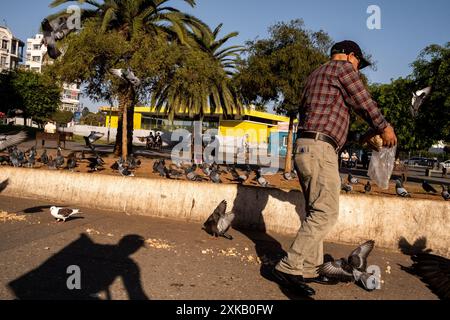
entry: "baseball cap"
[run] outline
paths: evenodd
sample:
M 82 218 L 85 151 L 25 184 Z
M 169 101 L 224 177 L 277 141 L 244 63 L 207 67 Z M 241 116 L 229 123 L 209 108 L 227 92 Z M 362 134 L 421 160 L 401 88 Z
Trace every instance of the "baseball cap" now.
M 334 45 L 331 50 L 331 57 L 335 54 L 349 54 L 353 52 L 358 59 L 360 60 L 359 69 L 363 69 L 366 67 L 371 65 L 371 63 L 364 57 L 361 49 L 357 43 L 353 41 L 348 40 L 344 40 L 346 41 L 339 42 Z

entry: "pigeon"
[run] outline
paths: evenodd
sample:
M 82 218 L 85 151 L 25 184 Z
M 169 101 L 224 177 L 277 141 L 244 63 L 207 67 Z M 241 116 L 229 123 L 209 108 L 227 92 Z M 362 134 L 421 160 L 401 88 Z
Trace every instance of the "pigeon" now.
M 61 208 L 61 207 L 52 206 L 50 209 L 50 211 L 51 215 L 55 218 L 57 222 L 61 221 L 65 222 L 66 220 L 72 216 L 80 213 L 80 210 L 78 209 Z
M 203 226 L 203 230 L 204 230 L 209 234 L 215 237 L 223 237 L 229 240 L 233 240 L 233 237 L 227 233 L 235 217 L 235 214 L 231 212 L 226 212 L 227 207 L 227 203 L 224 199 L 209 217 Z
M 99 171 L 99 167 L 101 169 L 103 169 L 103 166 L 105 163 L 101 157 L 97 154 L 96 153 L 95 158 L 89 158 L 88 161 L 90 162 L 88 166 L 92 173 L 94 171 Z
M 10 157 L 8 156 L 0 156 L 0 165 L 5 164 L 5 163 L 8 164 L 10 163 Z
M 60 50 L 56 47 L 56 42 L 63 39 L 75 29 L 69 29 L 67 22 L 68 18 L 61 16 L 51 21 L 44 19 L 41 23 L 41 29 L 42 27 L 44 38 L 43 36 L 42 44 L 46 45 L 48 55 L 53 59 L 57 59 L 62 54 Z
M 62 154 L 61 149 L 62 148 L 58 147 L 57 154 L 55 160 L 56 168 L 58 169 L 62 167 L 64 165 L 65 161 L 65 160 Z
M 128 82 L 134 86 L 135 87 L 139 87 L 141 84 L 141 80 L 137 77 L 135 75 L 131 69 L 129 68 L 125 69 L 110 69 L 111 74 L 112 74 Z
M 30 150 L 28 158 L 28 167 L 33 167 L 35 165 L 36 159 L 36 148 L 33 146 Z
M 413 96 L 411 105 L 410 109 L 413 117 L 417 117 L 419 112 L 419 108 L 421 107 L 425 100 L 430 94 L 432 89 L 430 86 L 426 88 L 413 93 Z
M 165 160 L 161 159 L 162 160 L 157 161 L 157 163 L 155 167 L 156 173 L 157 173 L 162 177 L 170 178 L 168 170 L 165 166 Z
M 353 188 L 350 184 L 344 183 L 342 177 L 341 178 L 341 190 L 345 191 L 348 195 L 348 193 L 353 191 Z
M 445 187 L 443 184 L 442 186 L 442 192 L 441 194 L 443 198 L 445 201 L 449 201 L 450 199 L 450 194 L 448 190 L 448 187 Z
M 186 169 L 185 170 L 185 174 L 187 179 L 191 181 L 193 181 L 200 182 L 205 180 L 206 179 L 196 173 L 197 165 L 195 164 L 190 167 Z
M 16 146 L 21 143 L 27 139 L 27 135 L 25 131 L 22 131 L 16 134 L 0 134 L 0 151 L 2 151 L 9 148 L 10 147 Z
M 56 170 L 57 168 L 55 160 L 54 161 L 52 156 L 49 156 L 49 158 L 47 164 L 48 168 L 51 170 Z
M 359 184 L 359 180 L 356 178 L 350 173 L 348 175 L 348 182 L 353 185 Z
M 0 193 L 5 190 L 9 183 L 9 179 L 6 179 L 6 180 L 0 183 Z
M 397 195 L 401 197 L 405 197 L 410 198 L 411 196 L 408 192 L 403 186 L 402 182 L 400 180 L 396 180 L 396 191 Z
M 290 181 L 296 179 L 297 177 L 296 173 L 292 171 L 293 172 L 285 172 L 283 175 L 284 179 L 288 181 Z
M 222 183 L 220 176 L 220 172 L 216 168 L 212 168 L 209 176 L 212 182 L 217 184 Z
M 134 177 L 134 173 L 128 169 L 129 168 L 123 166 L 123 163 L 118 163 L 118 169 L 119 173 L 123 176 L 130 177 Z
M 374 279 L 372 274 L 367 273 L 367 259 L 374 247 L 375 243 L 373 240 L 369 240 L 361 245 L 353 251 L 347 259 L 343 258 L 333 261 L 327 262 L 319 266 L 318 267 L 318 274 L 331 278 L 335 278 L 343 281 L 347 281 L 361 282 L 367 290 L 373 290 L 376 288 Z
M 71 171 L 73 172 L 73 170 L 77 167 L 76 152 L 74 152 L 70 154 L 69 155 L 67 160 L 67 164 L 66 168 Z
M 436 194 L 437 192 L 437 190 L 431 185 L 426 181 L 423 181 L 422 186 L 423 189 L 428 193 L 432 193 Z
M 201 165 L 201 169 L 203 173 L 207 176 L 210 176 L 211 172 L 211 168 L 209 164 L 208 163 L 204 163 Z
M 13 149 L 10 153 L 10 158 L 11 164 L 15 167 L 20 167 L 21 165 L 20 160 L 19 162 L 18 156 L 17 149 Z
M 233 166 L 229 166 L 228 171 L 232 174 L 233 178 L 231 181 L 240 183 L 241 184 L 245 183 L 249 178 L 249 176 L 250 172 L 248 171 L 244 174 L 239 174 L 235 167 Z
M 38 160 L 43 164 L 47 165 L 49 160 L 47 153 L 47 149 L 44 149 L 44 150 L 41 156 Z
M 260 168 L 259 168 L 255 171 L 256 175 L 255 180 L 257 181 L 260 186 L 265 188 L 270 186 L 267 180 L 263 177 L 262 173 L 262 169 Z
M 85 136 L 84 139 L 87 147 L 88 147 L 92 150 L 96 149 L 95 148 L 93 145 L 93 143 L 94 143 L 104 136 L 104 133 L 97 132 L 92 130 L 89 136 Z
M 372 191 L 372 187 L 370 183 L 370 181 L 368 181 L 366 185 L 364 187 L 365 193 L 370 193 Z
M 134 154 L 130 154 L 127 158 L 127 165 L 130 170 L 134 170 L 141 166 L 141 161 L 135 157 L 134 158 Z
M 121 155 L 118 160 L 110 167 L 113 170 L 118 171 L 119 169 L 119 165 L 122 165 L 123 167 L 124 161 L 122 157 Z
M 415 273 L 421 277 L 422 281 L 426 283 L 430 288 L 435 293 L 443 300 L 450 300 L 450 260 L 436 255 L 422 253 L 411 257 L 414 262 L 412 269 Z

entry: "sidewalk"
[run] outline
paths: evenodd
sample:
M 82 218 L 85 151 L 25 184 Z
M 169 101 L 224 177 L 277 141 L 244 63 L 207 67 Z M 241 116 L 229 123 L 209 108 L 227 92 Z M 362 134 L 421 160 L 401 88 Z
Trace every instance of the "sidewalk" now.
M 82 298 L 118 299 L 141 298 L 172 300 L 184 299 L 189 300 L 203 299 L 210 300 L 270 300 L 303 299 L 293 293 L 282 290 L 274 283 L 261 276 L 261 265 L 258 261 L 273 263 L 283 255 L 283 248 L 287 249 L 293 239 L 284 236 L 245 231 L 230 230 L 234 240 L 214 239 L 201 230 L 201 225 L 79 208 L 83 213 L 76 219 L 63 223 L 56 224 L 49 213 L 49 207 L 55 203 L 0 196 L 0 210 L 19 215 L 0 217 L 0 299 L 14 299 L 18 297 L 53 298 L 73 298 L 66 288 L 67 266 L 79 265 L 82 271 L 82 286 L 91 294 Z M 400 265 L 411 266 L 410 257 L 376 248 L 370 257 L 369 264 L 380 266 L 382 273 L 382 289 L 372 292 L 366 292 L 354 284 L 342 284 L 330 287 L 312 285 L 317 292 L 316 300 L 393 300 L 438 299 L 419 279 L 401 270 Z M 146 247 L 129 256 L 123 254 L 123 247 L 118 246 L 120 239 L 135 233 L 147 240 Z M 324 251 L 336 258 L 347 256 L 353 247 L 327 243 Z M 15 294 L 8 288 L 8 284 L 14 281 Z

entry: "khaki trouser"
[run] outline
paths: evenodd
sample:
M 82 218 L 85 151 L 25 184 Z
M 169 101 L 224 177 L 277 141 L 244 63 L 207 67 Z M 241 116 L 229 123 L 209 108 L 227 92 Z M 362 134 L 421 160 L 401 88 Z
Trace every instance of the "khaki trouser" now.
M 288 252 L 287 256 L 276 265 L 276 269 L 282 272 L 294 275 L 302 275 L 306 278 L 312 278 L 317 276 L 317 266 L 323 264 L 323 241 L 337 221 L 339 212 L 339 197 L 341 184 L 338 167 L 338 155 L 330 144 L 320 141 L 316 141 L 312 139 L 300 139 L 296 141 L 295 154 L 295 166 L 298 174 L 305 199 L 307 219 L 302 224 L 297 236 Z

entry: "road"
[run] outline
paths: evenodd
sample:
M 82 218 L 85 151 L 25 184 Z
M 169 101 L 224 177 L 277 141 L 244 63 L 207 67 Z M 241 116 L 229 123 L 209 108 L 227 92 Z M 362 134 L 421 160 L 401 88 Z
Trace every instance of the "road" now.
M 81 208 L 82 214 L 76 219 L 62 223 L 55 223 L 49 213 L 49 207 L 55 203 L 0 196 L 0 250 L 0 299 L 34 298 L 43 299 L 130 299 L 185 300 L 272 300 L 305 299 L 292 292 L 286 291 L 260 274 L 263 269 L 257 258 L 263 261 L 263 265 L 274 263 L 290 244 L 292 238 L 280 235 L 246 231 L 230 230 L 235 240 L 214 239 L 202 231 L 199 224 L 153 218 Z M 367 292 L 354 284 L 341 284 L 334 286 L 311 285 L 318 291 L 314 299 L 323 300 L 341 300 L 420 299 L 433 300 L 438 298 L 417 278 L 401 270 L 401 265 L 410 267 L 411 261 L 408 256 L 376 248 L 369 258 L 369 263 L 381 267 L 381 290 Z M 67 286 L 68 279 L 72 274 L 67 273 L 68 266 L 79 266 L 81 273 L 81 290 L 68 291 Z M 347 256 L 353 247 L 326 242 L 324 251 L 336 258 Z M 138 235 L 147 241 L 144 247 L 135 246 L 136 241 L 126 235 Z

